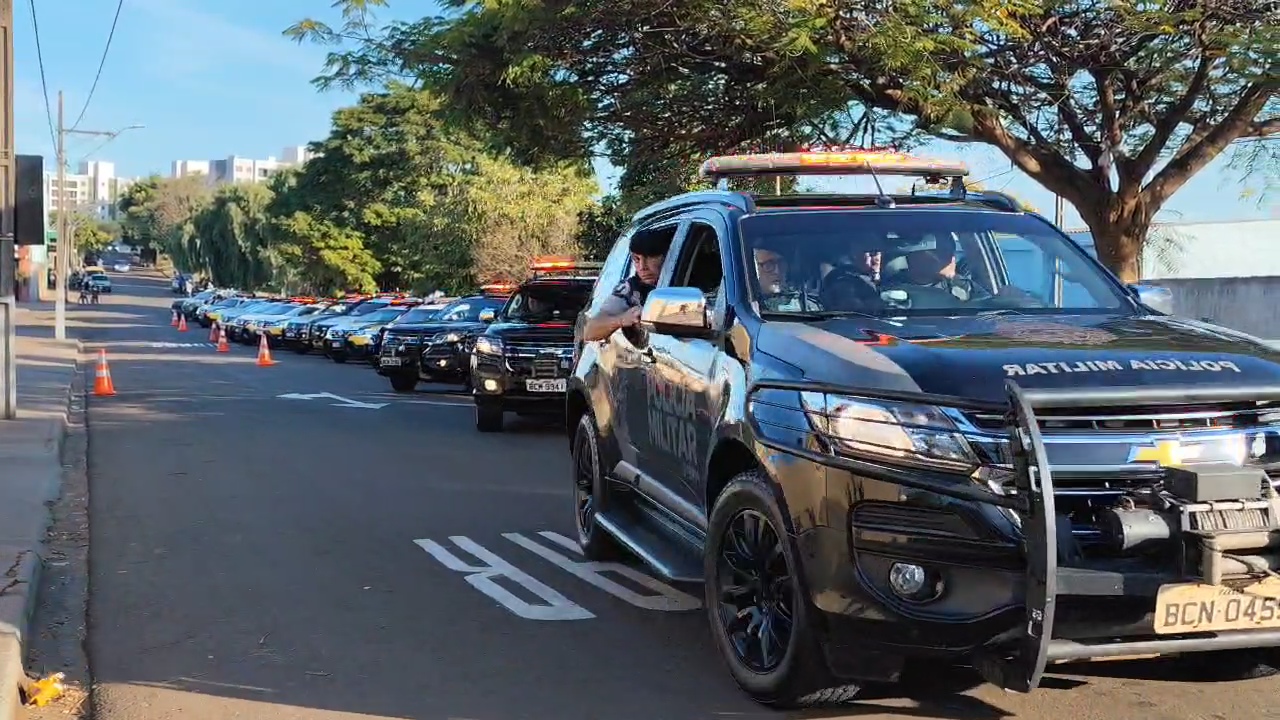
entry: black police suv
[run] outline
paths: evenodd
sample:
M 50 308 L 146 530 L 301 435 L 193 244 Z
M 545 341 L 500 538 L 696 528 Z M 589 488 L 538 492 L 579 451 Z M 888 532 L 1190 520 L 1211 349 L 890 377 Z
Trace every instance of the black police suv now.
M 497 432 L 503 429 L 504 413 L 510 411 L 523 415 L 563 415 L 567 379 L 573 367 L 574 323 L 591 296 L 598 264 L 557 262 L 545 270 L 534 264 L 535 275 L 520 286 L 482 334 L 475 338 L 470 357 L 471 384 L 475 407 L 475 425 L 480 432 Z
M 642 210 L 608 257 L 585 319 L 629 273 L 628 239 L 635 232 L 663 233 L 671 242 L 658 285 L 646 298 L 638 332 L 583 343 L 567 390 L 579 542 L 592 560 L 631 552 L 667 579 L 701 582 L 715 644 L 739 687 L 761 702 L 784 705 L 850 696 L 855 682 L 896 680 L 906 663 L 926 657 L 968 661 L 989 681 L 1014 692 L 1035 689 L 1048 663 L 1170 654 L 1215 674 L 1270 671 L 1280 641 L 1280 495 L 1280 352 L 1246 334 L 1169 314 L 1170 296 L 1156 288 L 1125 285 L 1048 221 L 1002 200 L 963 191 L 964 167 L 856 152 L 712 158 L 702 168 L 725 189 L 681 195 Z M 945 196 L 757 195 L 727 190 L 730 176 L 787 173 L 893 174 L 953 180 Z
M 381 340 L 378 373 L 388 378 L 396 392 L 412 392 L 420 381 L 466 383 L 469 377 L 467 353 L 473 338 L 486 328 L 481 316 L 487 311 L 496 312 L 507 301 L 503 296 L 476 295 L 458 299 L 437 310 L 425 311 L 417 318 L 403 317 L 401 321 L 386 327 Z

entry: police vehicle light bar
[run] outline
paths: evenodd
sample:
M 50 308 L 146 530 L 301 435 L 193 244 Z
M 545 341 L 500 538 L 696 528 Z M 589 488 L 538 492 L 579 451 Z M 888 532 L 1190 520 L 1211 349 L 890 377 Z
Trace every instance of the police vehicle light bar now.
M 509 294 L 516 289 L 515 285 L 508 283 L 492 283 L 481 286 L 482 293 L 488 295 L 504 295 Z
M 967 176 L 969 172 L 965 163 L 936 161 L 895 152 L 849 151 L 825 151 L 734 155 L 712 157 L 701 165 L 699 172 L 702 177 L 716 179 L 738 176 L 779 175 L 838 175 L 869 174 L 911 176 L 935 178 L 955 178 Z
M 545 256 L 536 258 L 529 267 L 535 275 L 552 271 L 576 271 L 581 270 L 588 271 L 601 269 L 603 264 L 598 262 L 579 261 L 567 256 Z

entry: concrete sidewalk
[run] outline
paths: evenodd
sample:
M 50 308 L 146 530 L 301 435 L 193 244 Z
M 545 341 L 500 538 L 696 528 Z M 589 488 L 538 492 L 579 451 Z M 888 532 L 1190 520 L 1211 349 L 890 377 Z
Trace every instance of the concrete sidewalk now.
M 77 340 L 58 341 L 53 339 L 51 305 L 43 304 L 18 310 L 18 387 L 19 417 L 15 420 L 0 420 L 0 720 L 12 718 L 19 708 L 19 688 L 43 562 L 41 552 L 50 519 L 48 504 L 60 496 L 63 472 L 62 447 L 67 433 L 72 399 L 83 394 L 84 385 L 80 368 L 81 346 Z

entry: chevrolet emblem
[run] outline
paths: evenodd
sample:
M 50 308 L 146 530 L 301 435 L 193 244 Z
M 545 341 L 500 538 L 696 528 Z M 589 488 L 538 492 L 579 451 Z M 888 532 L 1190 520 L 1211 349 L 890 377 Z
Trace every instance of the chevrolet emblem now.
M 1159 440 L 1148 446 L 1133 446 L 1130 451 L 1128 462 L 1153 463 L 1161 467 L 1178 467 L 1201 456 L 1203 447 L 1196 445 L 1184 445 L 1180 440 Z

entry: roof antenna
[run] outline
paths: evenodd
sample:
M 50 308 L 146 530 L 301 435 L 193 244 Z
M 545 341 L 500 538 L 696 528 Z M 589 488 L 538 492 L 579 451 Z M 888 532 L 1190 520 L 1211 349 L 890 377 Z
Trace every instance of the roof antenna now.
M 877 207 L 887 209 L 891 209 L 896 208 L 896 204 L 892 197 L 888 196 L 884 191 L 879 179 L 870 162 L 866 162 L 866 166 L 876 185 L 878 195 L 875 202 Z

